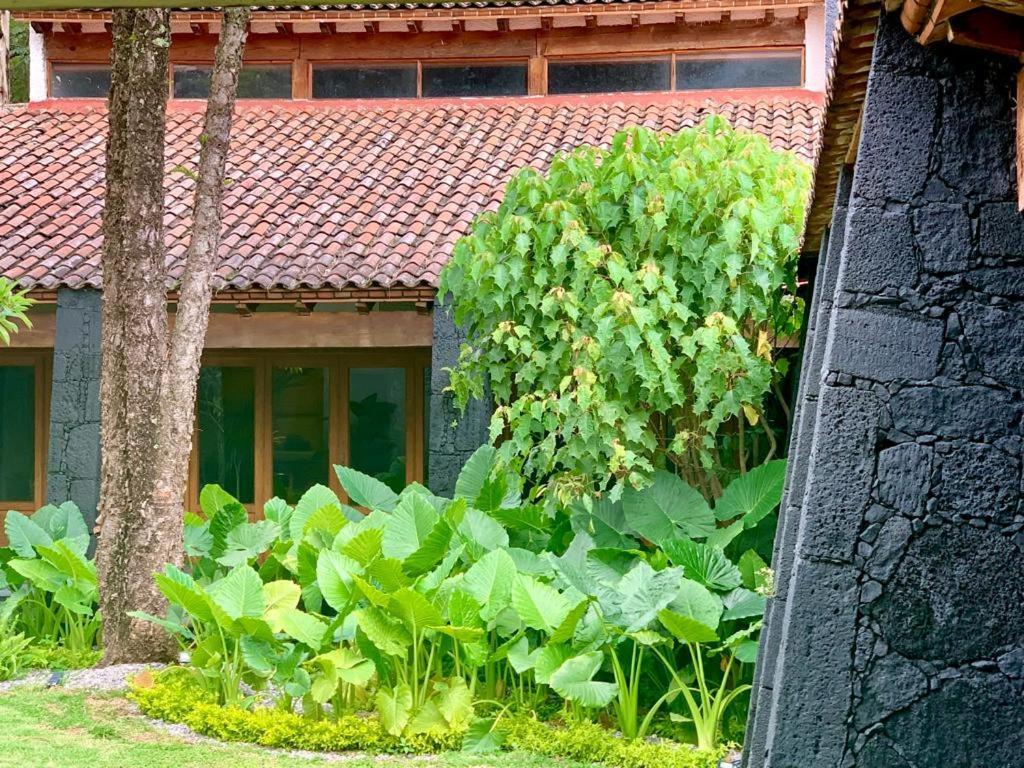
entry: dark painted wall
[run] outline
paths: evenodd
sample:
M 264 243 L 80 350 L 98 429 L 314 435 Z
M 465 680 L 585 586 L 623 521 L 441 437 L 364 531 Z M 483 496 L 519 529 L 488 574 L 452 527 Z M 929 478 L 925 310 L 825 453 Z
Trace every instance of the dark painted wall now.
M 880 24 L 866 101 L 863 132 L 848 205 L 838 204 L 820 290 L 827 290 L 830 267 L 838 267 L 830 305 L 821 297 L 800 415 L 814 414 L 790 445 L 794 464 L 780 522 L 779 595 L 770 608 L 746 761 L 754 768 L 920 768 L 1021 765 L 1024 752 L 1024 509 L 1022 505 L 1022 385 L 1024 381 L 1024 220 L 1014 205 L 1013 91 L 1018 63 L 962 49 L 917 46 L 892 16 Z
M 101 296 L 98 291 L 60 289 L 58 293 L 54 349 L 47 476 L 47 498 L 52 504 L 72 500 L 81 508 L 90 526 L 94 523 L 99 497 L 100 457 L 100 416 L 99 393 L 100 359 L 100 316 Z
M 472 401 L 463 414 L 453 404 L 451 395 L 444 392 L 449 382 L 448 373 L 443 369 L 453 367 L 457 361 L 463 336 L 444 307 L 438 306 L 434 310 L 433 321 L 434 333 L 433 337 L 428 446 L 428 485 L 435 494 L 448 497 L 454 493 L 455 482 L 462 465 L 477 448 L 488 440 L 488 428 L 492 407 L 485 401 Z

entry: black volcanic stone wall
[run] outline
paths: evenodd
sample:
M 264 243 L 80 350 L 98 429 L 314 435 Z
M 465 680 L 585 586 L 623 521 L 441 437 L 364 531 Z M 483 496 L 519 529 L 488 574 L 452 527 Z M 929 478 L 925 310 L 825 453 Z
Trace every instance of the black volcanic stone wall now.
M 745 759 L 750 768 L 1005 768 L 1024 765 L 1024 506 L 1022 502 L 1022 385 L 1024 381 L 1024 218 L 1015 209 L 1013 93 L 1018 63 L 964 49 L 917 46 L 892 15 L 880 24 L 865 106 L 862 136 L 848 204 L 839 197 L 819 285 L 813 338 L 808 352 L 775 561 L 779 594 L 769 607 Z M 830 267 L 837 271 L 833 291 L 828 291 Z
M 100 459 L 100 406 L 99 401 L 101 296 L 99 291 L 60 289 L 57 298 L 47 471 L 47 500 L 56 504 L 73 500 L 83 512 L 90 527 L 94 523 L 99 497 Z
M 453 367 L 456 363 L 464 336 L 456 326 L 446 307 L 435 306 L 433 318 L 433 339 L 430 389 L 428 451 L 428 484 L 431 491 L 440 496 L 452 497 L 460 469 L 473 452 L 488 440 L 488 429 L 492 411 L 488 400 L 470 402 L 465 412 L 461 414 L 452 401 L 452 396 L 444 392 L 449 383 L 449 374 L 443 369 Z

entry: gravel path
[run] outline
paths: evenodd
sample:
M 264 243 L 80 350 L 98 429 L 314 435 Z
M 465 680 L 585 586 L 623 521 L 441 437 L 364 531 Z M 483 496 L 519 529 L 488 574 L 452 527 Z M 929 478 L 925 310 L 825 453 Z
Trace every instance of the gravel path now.
M 23 677 L 8 681 L 0 682 L 0 693 L 20 686 L 58 686 L 72 690 L 85 690 L 97 692 L 123 691 L 127 689 L 129 679 L 144 669 L 161 669 L 164 665 L 158 664 L 125 664 L 56 673 L 45 670 L 33 670 Z

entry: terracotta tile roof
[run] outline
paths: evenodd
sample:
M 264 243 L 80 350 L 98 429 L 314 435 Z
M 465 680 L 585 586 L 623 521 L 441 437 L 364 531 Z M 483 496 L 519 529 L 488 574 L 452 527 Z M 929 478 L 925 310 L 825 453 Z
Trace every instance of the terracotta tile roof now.
M 606 143 L 617 130 L 634 123 L 669 131 L 693 125 L 712 112 L 721 113 L 738 127 L 764 134 L 776 148 L 793 151 L 811 161 L 821 128 L 821 95 L 790 90 L 773 92 L 726 91 L 696 95 L 671 94 L 449 101 L 244 103 L 236 116 L 228 174 L 233 182 L 225 191 L 221 262 L 216 279 L 217 290 L 388 288 L 433 287 L 453 245 L 478 212 L 497 207 L 503 186 L 514 171 L 528 164 L 543 169 L 555 152 L 588 143 Z M 50 102 L 0 115 L 0 273 L 29 288 L 99 287 L 106 113 L 96 102 Z M 180 280 L 188 240 L 192 182 L 173 167 L 195 163 L 203 103 L 173 102 L 168 117 L 166 240 L 169 290 Z

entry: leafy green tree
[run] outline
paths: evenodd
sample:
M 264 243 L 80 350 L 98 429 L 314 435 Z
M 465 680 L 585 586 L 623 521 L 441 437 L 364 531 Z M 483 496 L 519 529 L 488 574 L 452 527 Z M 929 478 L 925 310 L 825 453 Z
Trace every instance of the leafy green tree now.
M 31 323 L 27 316 L 27 312 L 34 302 L 24 292 L 18 291 L 15 285 L 8 280 L 0 277 L 0 344 L 10 344 L 10 335 L 17 332 L 20 324 L 31 327 Z
M 562 498 L 646 483 L 656 468 L 672 466 L 709 495 L 718 494 L 719 434 L 764 422 L 765 398 L 786 368 L 773 352 L 778 341 L 797 333 L 803 309 L 796 295 L 796 261 L 810 178 L 808 166 L 791 154 L 772 150 L 765 138 L 733 130 L 722 117 L 712 117 L 700 126 L 670 136 L 635 127 L 616 135 L 609 150 L 586 146 L 556 158 L 546 176 L 526 168 L 512 179 L 498 211 L 480 216 L 441 275 L 440 294 L 452 302 L 455 318 L 469 337 L 451 374 L 451 388 L 460 407 L 483 394 L 486 381 L 497 405 L 489 430 L 534 482 L 546 483 Z

